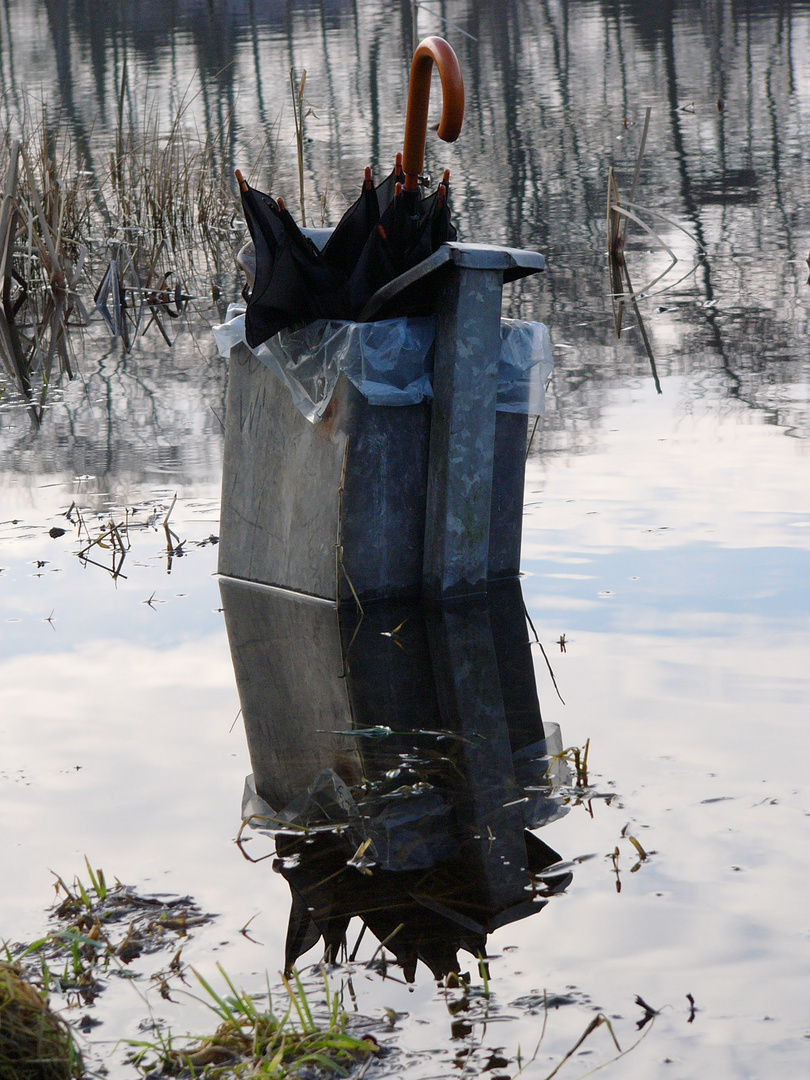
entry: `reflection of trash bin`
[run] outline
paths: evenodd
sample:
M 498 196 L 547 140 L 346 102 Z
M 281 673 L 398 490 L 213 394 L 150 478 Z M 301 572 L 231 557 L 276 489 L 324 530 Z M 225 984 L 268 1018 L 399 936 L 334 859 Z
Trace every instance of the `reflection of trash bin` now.
M 359 324 L 321 320 L 297 331 L 284 331 L 252 351 L 244 341 L 244 320 L 238 315 L 216 330 L 222 353 L 230 356 L 219 571 L 228 576 L 288 588 L 338 601 L 427 594 L 442 596 L 485 590 L 486 581 L 518 575 L 527 417 L 543 412 L 543 388 L 551 369 L 551 351 L 545 326 L 500 320 L 502 283 L 542 270 L 543 258 L 534 252 L 451 243 L 371 297 Z M 409 297 L 432 293 L 436 294 L 435 318 L 385 318 L 390 311 L 408 310 Z M 312 231 L 317 243 L 329 234 Z
M 568 813 L 564 789 L 572 778 L 558 756 L 564 747 L 558 727 L 542 720 L 520 582 L 493 585 L 487 596 L 432 608 L 401 601 L 369 605 L 363 613 L 292 593 L 223 578 L 220 591 L 252 767 L 242 806 L 243 820 L 272 836 L 280 859 L 275 866 L 291 884 L 292 904 L 284 965 L 289 969 L 322 935 L 327 959 L 335 959 L 351 918 L 358 916 L 412 977 L 419 957 L 438 979 L 458 967 L 458 949 L 485 956 L 487 936 L 501 926 L 533 915 L 571 881 L 571 868 L 537 831 Z M 242 851 L 252 859 L 256 843 Z

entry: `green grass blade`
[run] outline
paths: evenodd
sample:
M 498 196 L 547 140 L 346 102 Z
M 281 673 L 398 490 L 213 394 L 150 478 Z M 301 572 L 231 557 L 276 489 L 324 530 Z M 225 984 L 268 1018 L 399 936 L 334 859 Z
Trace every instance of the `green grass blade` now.
M 317 1029 L 313 1019 L 305 991 L 300 979 L 298 972 L 294 969 L 293 974 L 298 992 L 300 996 L 301 1003 L 307 1017 L 309 1025 L 309 1030 L 314 1031 Z
M 214 1002 L 216 1002 L 216 1007 L 208 1005 L 212 1010 L 220 1015 L 224 1019 L 229 1021 L 237 1029 L 241 1027 L 240 1021 L 238 1020 L 229 1004 L 220 996 L 200 973 L 193 967 L 191 969 L 195 976 Z
M 222 965 L 218 962 L 216 966 L 232 993 L 235 1001 L 243 1013 L 255 1024 L 259 1018 L 259 1014 L 253 1002 L 247 994 L 243 991 L 238 991 Z
M 78 890 L 81 901 L 88 910 L 92 910 L 92 904 L 88 895 L 80 879 L 77 876 L 75 883 Z
M 291 1003 L 297 1012 L 302 1029 L 306 1033 L 310 1032 L 301 1006 L 296 996 L 295 992 L 291 986 L 286 975 L 282 975 L 282 979 L 285 987 L 289 995 Z M 287 1015 L 289 1016 L 289 1011 Z
M 98 880 L 92 868 L 87 856 L 85 854 L 84 859 L 85 863 L 90 879 L 93 888 L 98 898 L 100 898 L 100 889 Z

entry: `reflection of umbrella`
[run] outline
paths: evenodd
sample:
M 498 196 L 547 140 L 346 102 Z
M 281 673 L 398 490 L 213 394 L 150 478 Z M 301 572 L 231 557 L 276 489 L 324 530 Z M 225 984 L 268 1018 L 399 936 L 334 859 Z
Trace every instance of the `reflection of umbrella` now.
M 246 314 L 246 339 L 254 347 L 288 326 L 318 318 L 356 318 L 374 291 L 432 254 L 444 242 L 455 238 L 448 205 L 448 172 L 435 194 L 423 199 L 418 180 L 423 165 L 432 64 L 437 65 L 442 83 L 442 118 L 437 133 L 443 141 L 454 141 L 460 132 L 464 103 L 463 81 L 454 51 L 442 38 L 427 38 L 417 48 L 411 69 L 404 147 L 392 173 L 375 189 L 367 167 L 360 196 L 340 221 L 322 251 L 301 232 L 282 202 L 251 188 L 237 170 L 244 213 L 255 248 L 256 272 Z
M 347 858 L 347 848 L 337 833 L 321 832 L 305 837 L 277 834 L 276 842 L 280 871 L 291 887 L 292 903 L 285 946 L 285 970 L 292 971 L 297 960 L 323 937 L 325 963 L 336 963 L 341 948 L 346 949 L 346 936 L 351 919 L 356 916 L 393 955 L 408 983 L 414 982 L 418 959 L 423 961 L 437 980 L 460 970 L 458 950 L 485 958 L 487 935 L 509 917 L 490 896 L 474 843 L 463 846 L 453 857 L 417 870 L 388 871 L 374 865 L 361 872 Z M 526 854 L 526 867 L 504 868 L 504 876 L 513 878 L 532 896 L 531 909 L 521 908 L 519 918 L 537 912 L 547 905 L 547 896 L 566 890 L 573 877 L 565 871 L 545 881 L 542 873 L 562 861 L 562 856 L 529 830 L 522 833 Z M 479 839 L 478 848 L 488 844 Z

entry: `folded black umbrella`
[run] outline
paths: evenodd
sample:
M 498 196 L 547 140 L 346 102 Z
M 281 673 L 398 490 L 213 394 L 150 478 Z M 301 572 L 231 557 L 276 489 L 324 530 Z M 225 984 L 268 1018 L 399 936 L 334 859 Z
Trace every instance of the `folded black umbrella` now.
M 246 311 L 246 339 L 253 348 L 286 327 L 318 318 L 345 318 L 346 275 L 326 263 L 312 241 L 302 233 L 284 206 L 267 195 L 249 187 L 244 180 L 240 180 L 243 209 L 255 249 L 256 259 L 255 279 Z
M 246 339 L 253 348 L 285 328 L 322 318 L 356 319 L 374 292 L 433 253 L 443 243 L 457 236 L 450 217 L 448 175 L 430 197 L 423 197 L 419 179 L 423 161 L 431 69 L 436 62 L 442 80 L 443 112 L 437 135 L 445 141 L 457 139 L 463 115 L 463 85 L 456 55 L 443 39 L 429 37 L 417 48 L 411 70 L 404 149 L 390 175 L 375 189 L 367 167 L 359 199 L 346 212 L 321 251 L 299 228 L 282 203 L 250 187 L 237 170 L 245 218 L 255 247 L 256 273 L 246 312 Z
M 421 188 L 411 192 L 397 183 L 393 199 L 370 234 L 363 251 L 350 277 L 348 288 L 349 307 L 355 319 L 378 289 L 432 255 L 442 244 L 457 239 L 457 232 L 452 223 L 449 202 L 449 172 L 445 171 L 442 183 L 432 195 L 422 198 Z M 426 314 L 432 302 L 430 294 L 411 297 L 407 305 L 407 314 Z

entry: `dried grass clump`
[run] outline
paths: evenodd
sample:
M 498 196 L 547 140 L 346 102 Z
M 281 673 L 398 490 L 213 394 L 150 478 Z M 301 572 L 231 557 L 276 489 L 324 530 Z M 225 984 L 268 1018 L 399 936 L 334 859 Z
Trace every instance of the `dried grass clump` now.
M 70 1029 L 63 1020 L 49 1009 L 46 998 L 29 982 L 25 980 L 18 966 L 0 961 L 0 1080 L 78 1080 L 85 1075 L 81 1057 L 74 1044 Z

